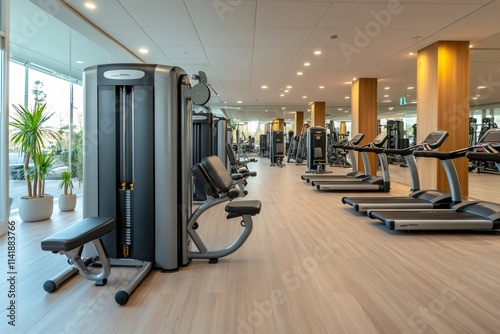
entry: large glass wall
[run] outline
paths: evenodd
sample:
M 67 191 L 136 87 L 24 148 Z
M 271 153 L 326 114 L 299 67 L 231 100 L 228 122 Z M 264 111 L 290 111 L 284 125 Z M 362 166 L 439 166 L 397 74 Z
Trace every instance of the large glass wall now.
M 121 53 L 114 48 L 111 53 L 104 45 L 99 45 L 80 34 L 28 0 L 16 0 L 10 4 L 10 27 L 11 37 L 10 46 L 9 111 L 11 116 L 15 116 L 13 105 L 32 108 L 36 100 L 46 102 L 48 114 L 53 114 L 47 125 L 60 134 L 61 141 L 47 140 L 44 144 L 44 151 L 54 153 L 55 159 L 46 181 L 46 192 L 56 197 L 63 191 L 58 189 L 60 173 L 70 169 L 78 182 L 74 182 L 77 193 L 82 191 L 83 163 L 83 135 L 82 131 L 83 121 L 83 94 L 82 79 L 84 69 L 90 66 L 114 62 L 137 62 L 135 58 L 125 50 Z M 22 158 L 11 143 L 9 150 L 8 167 L 10 196 L 14 198 L 13 211 L 17 209 L 17 198 L 25 195 L 25 186 L 21 170 Z M 58 7 L 56 12 L 64 11 L 64 6 L 54 3 Z

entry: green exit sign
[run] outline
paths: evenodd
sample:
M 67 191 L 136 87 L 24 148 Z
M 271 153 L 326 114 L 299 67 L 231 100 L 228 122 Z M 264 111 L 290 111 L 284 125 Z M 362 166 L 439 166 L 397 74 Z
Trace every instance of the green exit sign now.
M 401 97 L 400 100 L 400 105 L 406 105 L 406 97 Z

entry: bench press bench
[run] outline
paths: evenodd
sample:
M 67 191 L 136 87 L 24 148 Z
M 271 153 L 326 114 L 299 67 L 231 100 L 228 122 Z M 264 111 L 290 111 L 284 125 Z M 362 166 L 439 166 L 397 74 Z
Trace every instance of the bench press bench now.
M 55 291 L 58 288 L 68 279 L 78 272 L 88 280 L 96 281 L 95 286 L 101 286 L 105 285 L 110 274 L 112 265 L 131 266 L 135 266 L 140 267 L 138 272 L 128 283 L 124 288 L 120 289 L 115 296 L 115 299 L 118 304 L 123 305 L 127 302 L 130 294 L 151 269 L 152 264 L 148 262 L 129 259 L 109 259 L 101 239 L 101 237 L 115 229 L 116 223 L 114 218 L 106 217 L 89 217 L 60 231 L 41 241 L 41 246 L 42 250 L 60 254 L 66 256 L 71 267 L 67 268 L 46 281 L 43 286 L 44 290 L 50 293 Z M 83 256 L 83 252 L 85 245 L 90 243 L 93 244 L 97 252 L 96 256 L 85 258 Z M 92 272 L 91 268 L 96 265 L 101 265 L 101 270 L 97 272 Z

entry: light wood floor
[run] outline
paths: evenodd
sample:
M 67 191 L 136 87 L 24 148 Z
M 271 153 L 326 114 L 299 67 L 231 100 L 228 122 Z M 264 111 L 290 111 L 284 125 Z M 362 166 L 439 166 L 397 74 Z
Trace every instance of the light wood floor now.
M 255 229 L 240 250 L 214 264 L 196 260 L 176 273 L 151 272 L 134 293 L 126 306 L 118 306 L 114 301 L 114 294 L 128 279 L 133 269 L 113 268 L 108 284 L 99 288 L 77 276 L 55 293 L 47 294 L 42 287 L 45 280 L 67 266 L 65 257 L 40 250 L 40 241 L 49 235 L 79 220 L 82 213 L 80 207 L 73 213 L 55 212 L 51 220 L 37 223 L 23 223 L 15 216 L 17 244 L 16 328 L 7 325 L 7 240 L 5 236 L 0 237 L 0 309 L 0 333 L 215 333 L 219 334 L 252 333 L 498 333 L 500 329 L 500 235 L 494 232 L 395 232 L 341 204 L 340 199 L 346 193 L 320 193 L 300 179 L 306 167 L 287 164 L 284 168 L 270 167 L 266 158 L 250 166 L 259 173 L 248 184 L 249 198 L 262 200 L 262 213 L 254 218 Z M 208 245 L 216 247 L 228 245 L 239 231 L 239 221 L 235 219 L 227 221 L 222 206 L 210 210 L 200 222 L 200 232 Z M 500 176 L 471 173 L 471 196 L 500 202 L 500 192 L 496 189 Z M 394 184 L 390 195 L 407 195 L 408 185 Z M 394 171 L 394 179 L 405 180 L 405 168 Z M 335 173 L 346 173 L 346 169 L 335 169 Z

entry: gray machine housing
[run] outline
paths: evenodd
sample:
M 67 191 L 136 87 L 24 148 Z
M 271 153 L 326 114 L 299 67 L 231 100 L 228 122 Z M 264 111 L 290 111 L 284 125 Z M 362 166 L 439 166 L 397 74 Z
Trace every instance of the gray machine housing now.
M 188 263 L 188 237 L 185 229 L 192 207 L 191 167 L 192 163 L 191 150 L 191 82 L 189 77 L 181 68 L 162 65 L 136 64 L 111 64 L 94 66 L 86 69 L 84 75 L 85 102 L 84 129 L 85 133 L 84 150 L 84 185 L 83 210 L 84 217 L 101 216 L 117 217 L 117 229 L 102 239 L 111 258 L 131 258 L 144 261 L 150 261 L 164 270 L 175 270 Z

